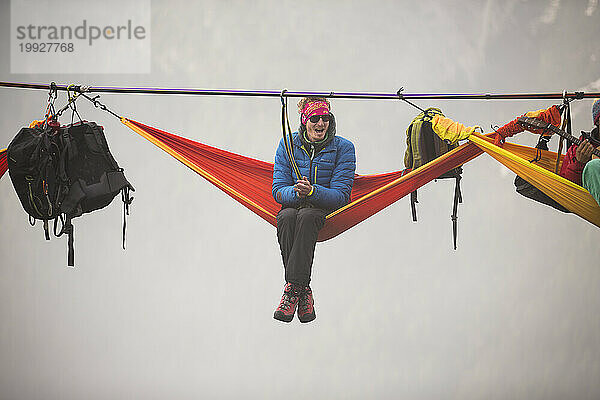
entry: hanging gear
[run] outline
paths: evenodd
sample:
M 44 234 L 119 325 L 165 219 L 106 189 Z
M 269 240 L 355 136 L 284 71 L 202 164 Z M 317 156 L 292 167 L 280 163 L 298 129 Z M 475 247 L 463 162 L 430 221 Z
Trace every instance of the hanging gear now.
M 523 196 L 552 207 L 564 213 L 570 213 L 570 211 L 526 180 L 517 174 L 514 181 L 516 192 Z M 542 151 L 548 151 L 548 146 L 547 144 L 551 137 L 550 135 L 541 135 L 536 146 L 537 151 L 534 159 L 529 162 L 534 163 L 542 159 Z
M 123 240 L 123 249 L 125 245 L 125 217 L 129 212 L 129 206 L 133 200 L 129 192 L 135 190 L 126 178 L 111 154 L 102 127 L 92 122 L 82 121 L 61 127 L 56 118 L 58 114 L 54 108 L 55 97 L 51 91 L 45 121 L 30 128 L 22 128 L 12 141 L 7 149 L 9 173 L 16 192 L 33 225 L 38 219 L 43 221 L 46 240 L 50 239 L 48 222 L 54 219 L 54 232 L 56 236 L 68 234 L 68 266 L 74 266 L 73 233 L 72 219 L 86 213 L 103 208 L 112 202 L 115 196 L 121 192 L 124 205 Z M 69 102 L 60 112 L 68 108 L 72 110 L 72 120 L 77 111 L 75 105 L 76 96 L 69 96 Z M 60 220 L 62 227 L 57 229 Z
M 123 169 L 119 167 L 109 149 L 102 127 L 93 122 L 80 122 L 62 128 L 61 138 L 65 157 L 65 171 L 70 183 L 69 190 L 62 204 L 62 210 L 68 217 L 73 218 L 105 207 L 110 204 L 117 194 L 122 193 L 122 200 L 124 204 L 123 237 L 123 248 L 125 248 L 125 239 L 126 217 L 129 213 L 129 206 L 133 200 L 130 196 L 130 191 L 135 191 L 124 175 Z
M 55 219 L 61 212 L 60 206 L 65 195 L 68 190 L 68 183 L 65 176 L 60 174 L 61 156 L 60 135 L 55 124 L 51 122 L 46 127 L 22 128 L 11 142 L 7 149 L 7 154 L 9 173 L 14 187 L 23 207 L 31 218 L 46 221 Z M 49 240 L 47 229 L 45 237 Z
M 431 121 L 435 115 L 443 116 L 442 110 L 436 108 L 428 108 L 413 119 L 406 132 L 407 136 L 407 148 L 405 153 L 404 162 L 406 168 L 416 169 L 432 161 L 442 155 L 457 147 L 459 144 L 449 144 L 443 140 L 433 131 Z M 460 188 L 460 183 L 462 171 L 462 166 L 458 166 L 437 177 L 437 179 L 454 178 L 455 182 L 452 219 L 453 233 L 453 241 L 454 249 L 456 249 L 457 229 L 457 215 L 458 203 L 462 203 L 462 196 Z M 411 193 L 411 208 L 413 221 L 417 222 L 416 203 L 418 203 L 417 194 L 416 190 Z
M 570 211 L 554 200 L 525 179 L 517 174 L 514 181 L 516 192 L 526 197 L 538 202 L 552 207 L 564 213 L 570 213 Z M 535 158 L 529 161 L 532 163 L 536 163 L 542 159 L 542 151 L 549 151 L 548 144 L 553 132 L 548 129 L 543 129 L 540 134 L 536 148 L 537 149 Z M 562 123 L 562 129 L 568 128 L 569 132 L 571 130 L 569 101 L 564 97 L 563 105 L 558 108 L 563 118 Z M 562 152 L 564 137 L 560 137 L 558 154 L 555 165 L 555 173 L 558 174 L 560 163 L 560 155 Z M 523 116 L 518 121 L 524 121 Z M 522 122 L 520 125 L 523 126 Z
M 22 128 L 7 148 L 7 158 L 9 173 L 14 187 L 23 207 L 30 217 L 30 222 L 33 226 L 37 219 L 44 221 L 45 238 L 49 241 L 48 221 L 56 218 L 61 214 L 60 205 L 68 189 L 68 183 L 66 177 L 60 174 L 60 160 L 61 154 L 59 124 L 56 119 L 56 112 L 54 104 L 57 98 L 56 86 L 53 81 L 50 86 L 48 100 L 43 121 L 37 121 L 28 128 Z

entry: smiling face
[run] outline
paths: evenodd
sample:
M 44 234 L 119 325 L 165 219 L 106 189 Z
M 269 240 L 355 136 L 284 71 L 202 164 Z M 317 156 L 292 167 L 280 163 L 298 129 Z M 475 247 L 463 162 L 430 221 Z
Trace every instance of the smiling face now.
M 328 129 L 330 121 L 324 122 L 323 118 L 319 118 L 319 120 L 315 123 L 311 122 L 310 119 L 306 121 L 307 137 L 312 142 L 316 142 L 320 141 L 324 139 Z

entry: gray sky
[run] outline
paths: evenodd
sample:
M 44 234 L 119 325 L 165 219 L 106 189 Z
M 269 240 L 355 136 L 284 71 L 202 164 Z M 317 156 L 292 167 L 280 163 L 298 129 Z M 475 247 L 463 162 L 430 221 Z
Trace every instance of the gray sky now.
M 31 229 L 7 176 L 0 183 L 0 397 L 8 399 L 321 398 L 458 398 L 462 399 L 551 398 L 591 399 L 600 397 L 599 229 L 574 215 L 565 215 L 521 197 L 514 190 L 514 175 L 485 154 L 465 166 L 462 183 L 464 202 L 459 209 L 459 248 L 451 250 L 452 181 L 433 182 L 419 190 L 418 223 L 412 223 L 407 197 L 336 238 L 317 246 L 313 274 L 317 319 L 312 324 L 281 323 L 271 318 L 282 292 L 283 270 L 274 228 L 110 116 L 83 103 L 78 108 L 84 118 L 103 124 L 113 153 L 137 191 L 128 222 L 128 250 L 121 250 L 121 205 L 118 200 L 105 209 L 75 220 L 76 269 L 66 268 L 66 239 L 44 240 L 40 224 Z M 1 1 L 0 80 L 132 86 L 394 92 L 402 85 L 407 92 L 504 92 L 600 90 L 600 12 L 597 1 L 379 1 L 279 2 L 257 1 L 152 1 L 151 74 L 11 74 L 9 61 L 10 3 Z M 121 115 L 201 142 L 271 162 L 280 136 L 279 99 L 209 97 L 102 95 L 102 100 Z M 402 170 L 406 128 L 416 111 L 402 102 L 335 100 L 331 103 L 338 122 L 338 134 L 355 142 L 358 174 Z M 467 125 L 500 125 L 527 111 L 548 107 L 549 101 L 450 101 L 418 103 L 442 108 L 446 115 Z M 47 96 L 45 92 L 1 89 L 0 147 L 5 147 L 20 128 L 41 117 Z M 574 131 L 591 128 L 590 99 L 574 105 Z M 523 133 L 512 141 L 533 145 L 534 135 Z

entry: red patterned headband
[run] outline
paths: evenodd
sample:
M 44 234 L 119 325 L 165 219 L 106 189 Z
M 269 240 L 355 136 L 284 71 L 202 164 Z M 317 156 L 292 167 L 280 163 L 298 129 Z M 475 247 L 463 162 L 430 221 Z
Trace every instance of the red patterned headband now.
M 328 104 L 324 101 L 313 101 L 315 102 L 310 102 L 305 105 L 302 111 L 301 118 L 301 122 L 305 125 L 307 121 L 311 116 L 316 115 L 325 115 L 329 114 L 330 109 Z

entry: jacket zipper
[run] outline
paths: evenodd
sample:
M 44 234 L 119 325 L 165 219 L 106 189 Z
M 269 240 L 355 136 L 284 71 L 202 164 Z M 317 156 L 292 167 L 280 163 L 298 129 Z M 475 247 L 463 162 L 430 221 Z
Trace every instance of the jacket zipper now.
M 313 183 L 312 178 L 312 167 L 314 155 L 314 151 L 315 151 L 314 145 L 311 144 L 311 151 L 309 169 L 309 181 L 311 184 Z M 315 167 L 316 169 L 316 166 Z
M 312 175 L 312 167 L 313 161 L 315 154 L 315 149 L 314 145 L 311 144 L 311 153 L 309 153 L 306 149 L 304 145 L 301 145 L 300 148 L 308 155 L 310 160 L 309 167 L 309 175 Z M 317 174 L 317 170 L 318 164 L 315 165 L 314 174 L 314 178 L 313 176 L 309 176 L 309 181 L 312 185 L 313 181 L 313 177 L 314 179 L 314 183 L 316 183 Z

